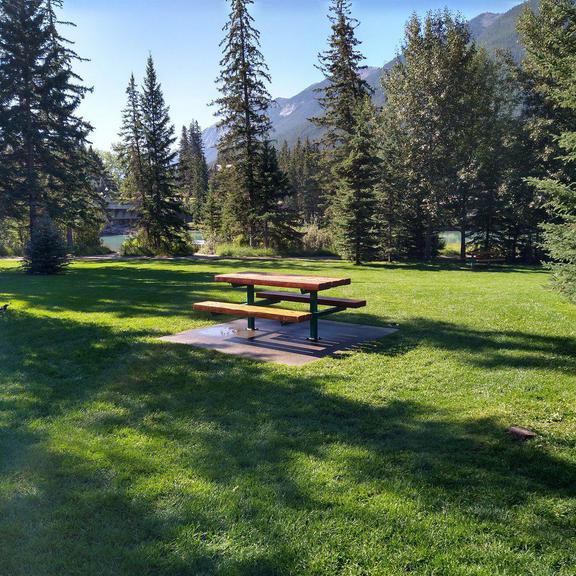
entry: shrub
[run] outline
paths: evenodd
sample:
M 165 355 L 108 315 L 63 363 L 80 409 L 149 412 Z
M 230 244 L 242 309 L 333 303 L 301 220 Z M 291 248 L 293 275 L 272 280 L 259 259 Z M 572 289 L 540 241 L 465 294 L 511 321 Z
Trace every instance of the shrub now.
M 155 255 L 152 250 L 144 240 L 141 234 L 125 239 L 122 245 L 119 252 L 121 256 L 130 257 L 136 257 L 147 256 L 151 257 Z
M 336 252 L 330 233 L 327 229 L 319 227 L 317 223 L 312 223 L 306 229 L 302 239 L 302 249 L 305 254 L 316 255 L 334 255 Z
M 70 262 L 66 245 L 59 231 L 47 217 L 40 222 L 37 229 L 28 243 L 25 252 L 23 263 L 23 268 L 28 274 L 51 275 L 63 273 Z
M 101 228 L 100 224 L 85 224 L 85 225 L 75 229 L 74 234 L 73 251 L 76 256 L 95 256 L 111 254 L 111 250 L 103 245 L 100 235 Z
M 221 257 L 273 257 L 279 255 L 273 248 L 253 247 L 242 245 L 235 243 L 224 243 L 216 246 L 216 254 Z
M 119 255 L 127 257 L 139 257 L 146 256 L 150 257 L 171 256 L 188 256 L 195 253 L 196 247 L 191 238 L 184 238 L 178 241 L 170 243 L 166 243 L 159 249 L 153 248 L 148 242 L 144 234 L 141 232 L 123 242 Z
M 97 256 L 113 254 L 113 251 L 108 248 L 101 243 L 96 245 L 76 245 L 74 248 L 74 254 L 77 256 Z
M 0 221 L 0 257 L 23 256 L 27 240 L 28 230 L 26 226 L 19 222 L 11 220 Z

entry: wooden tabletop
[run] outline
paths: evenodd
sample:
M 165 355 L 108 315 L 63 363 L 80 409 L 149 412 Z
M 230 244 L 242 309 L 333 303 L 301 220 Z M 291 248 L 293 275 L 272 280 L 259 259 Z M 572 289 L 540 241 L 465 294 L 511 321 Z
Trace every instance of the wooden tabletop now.
M 312 291 L 320 291 L 339 286 L 347 285 L 351 284 L 351 278 L 342 278 L 311 276 L 280 274 L 257 272 L 242 272 L 240 273 L 219 275 L 215 277 L 215 281 L 238 285 L 270 286 L 290 288 L 294 288 Z

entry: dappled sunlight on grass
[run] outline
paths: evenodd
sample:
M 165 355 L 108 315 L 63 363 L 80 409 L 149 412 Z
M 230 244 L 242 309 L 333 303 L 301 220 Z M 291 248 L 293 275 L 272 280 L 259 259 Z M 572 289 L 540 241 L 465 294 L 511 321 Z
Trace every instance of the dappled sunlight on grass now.
M 573 535 L 576 512 L 576 310 L 546 288 L 547 275 L 538 270 L 472 272 L 446 267 L 379 265 L 356 268 L 337 262 L 262 262 L 124 261 L 76 264 L 66 277 L 31 279 L 13 271 L 0 271 L 0 299 L 14 302 L 14 312 L 0 320 L 0 551 L 2 575 L 79 574 L 87 575 L 310 574 L 430 574 L 432 569 L 444 574 L 570 574 L 576 557 Z M 192 303 L 204 298 L 241 301 L 242 293 L 212 282 L 214 273 L 253 269 L 353 276 L 353 284 L 334 293 L 368 299 L 366 310 L 342 315 L 342 320 L 371 324 L 399 323 L 399 333 L 354 352 L 295 369 L 160 343 L 155 337 L 211 323 L 209 317 L 192 312 Z M 535 443 L 517 445 L 504 432 L 511 423 L 529 426 L 540 434 Z

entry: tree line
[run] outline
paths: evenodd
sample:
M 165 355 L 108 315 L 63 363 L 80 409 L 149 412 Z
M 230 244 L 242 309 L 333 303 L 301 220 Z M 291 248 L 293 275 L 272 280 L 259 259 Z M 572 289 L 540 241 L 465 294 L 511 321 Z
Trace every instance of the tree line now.
M 545 84 L 555 83 L 542 72 L 550 61 L 573 80 L 574 68 L 559 60 L 557 52 L 545 53 L 552 39 L 571 54 L 574 8 L 571 2 L 542 0 L 538 15 L 527 8 L 518 26 L 527 52 L 524 63 L 517 65 L 508 53 L 490 54 L 473 42 L 467 23 L 447 10 L 412 17 L 406 27 L 404 42 L 393 67 L 381 79 L 387 102 L 380 110 L 372 104 L 370 87 L 362 79 L 363 59 L 349 0 L 333 0 L 330 7 L 331 34 L 326 51 L 320 55 L 320 67 L 329 83 L 318 95 L 324 114 L 311 120 L 324 130 L 320 143 L 300 142 L 291 150 L 286 143 L 277 143 L 279 166 L 290 181 L 286 196 L 274 198 L 275 209 L 286 219 L 296 218 L 295 234 L 282 234 L 275 239 L 282 248 L 298 241 L 298 230 L 315 221 L 328 230 L 340 255 L 359 263 L 373 259 L 432 259 L 439 252 L 441 231 L 458 229 L 461 237 L 460 256 L 464 260 L 471 248 L 514 261 L 536 262 L 544 257 L 554 220 L 562 219 L 550 196 L 551 186 L 536 186 L 534 180 L 549 175 L 572 179 L 567 161 L 558 160 L 570 139 L 558 139 L 562 128 L 573 121 L 569 103 L 551 101 Z M 271 133 L 267 112 L 271 102 L 266 87 L 270 79 L 259 46 L 259 37 L 248 10 L 252 0 L 234 0 L 224 48 L 223 72 L 219 81 L 224 95 L 218 102 L 224 136 L 219 146 L 218 174 L 214 176 L 214 186 L 226 209 L 207 215 L 210 232 L 223 238 L 259 243 L 258 227 L 270 214 L 260 206 L 256 174 Z
M 300 141 L 293 147 L 275 141 L 268 113 L 272 102 L 268 89 L 271 79 L 260 45 L 260 35 L 249 9 L 254 0 L 229 0 L 231 10 L 224 30 L 216 106 L 220 136 L 216 165 L 207 166 L 199 124 L 192 120 L 178 140 L 151 56 L 141 86 L 131 76 L 115 155 L 100 157 L 89 146 L 90 125 L 78 115 L 78 105 L 89 91 L 72 69 L 80 58 L 61 34 L 57 14 L 62 0 L 0 0 L 0 221 L 3 227 L 16 226 L 22 236 L 43 246 L 65 236 L 69 248 L 76 238 L 93 238 L 103 220 L 104 192 L 93 183 L 98 177 L 111 184 L 105 194 L 114 192 L 137 208 L 139 222 L 135 242 L 151 254 L 190 252 L 190 228 L 201 227 L 210 243 L 229 242 L 287 250 L 300 250 L 310 228 L 318 229 L 340 255 L 358 264 L 375 259 L 433 259 L 441 248 L 441 231 L 460 230 L 462 260 L 471 249 L 517 261 L 535 262 L 549 255 L 558 262 L 554 275 L 563 290 L 573 290 L 575 269 L 574 135 L 575 9 L 572 0 L 541 0 L 537 14 L 526 8 L 518 26 L 527 54 L 520 66 L 506 54 L 489 54 L 474 43 L 466 21 L 446 10 L 410 18 L 395 64 L 381 77 L 386 100 L 380 109 L 373 104 L 370 87 L 363 79 L 364 59 L 350 0 L 332 0 L 329 14 L 331 29 L 326 50 L 319 55 L 319 67 L 328 82 L 317 94 L 323 113 L 310 120 L 322 130 L 319 142 Z

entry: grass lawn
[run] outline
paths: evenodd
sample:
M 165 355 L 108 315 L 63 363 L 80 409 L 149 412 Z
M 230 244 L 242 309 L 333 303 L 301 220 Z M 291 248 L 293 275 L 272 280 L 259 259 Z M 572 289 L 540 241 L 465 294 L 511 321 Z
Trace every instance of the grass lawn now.
M 449 266 L 376 265 L 357 268 L 336 262 L 283 262 L 87 262 L 76 264 L 64 277 L 30 278 L 16 272 L 15 263 L 0 261 L 0 303 L 12 301 L 13 312 L 0 320 L 0 576 L 392 575 L 576 575 L 576 308 L 548 288 L 548 274 L 539 269 L 517 268 L 472 272 Z M 353 284 L 333 293 L 368 299 L 369 308 L 338 316 L 341 320 L 379 325 L 400 323 L 400 333 L 359 351 L 297 368 L 281 367 L 158 342 L 156 337 L 212 323 L 210 317 L 192 312 L 194 300 L 243 298 L 241 292 L 211 282 L 213 274 L 247 269 L 353 276 Z M 521 445 L 507 436 L 506 428 L 516 423 L 538 431 L 538 441 Z

